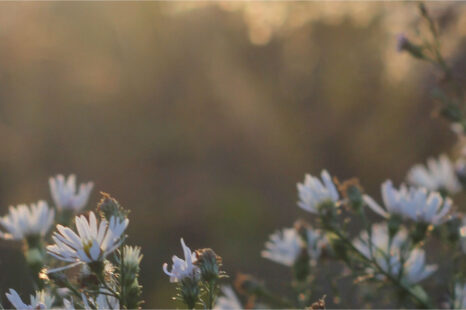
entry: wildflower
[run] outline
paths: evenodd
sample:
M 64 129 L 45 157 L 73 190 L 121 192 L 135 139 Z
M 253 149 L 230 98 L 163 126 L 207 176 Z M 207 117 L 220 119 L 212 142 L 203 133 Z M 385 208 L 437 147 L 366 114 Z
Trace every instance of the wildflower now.
M 382 270 L 394 277 L 400 277 L 410 284 L 414 284 L 421 281 L 431 275 L 438 267 L 434 265 L 425 265 L 425 254 L 424 250 L 417 248 L 409 252 L 404 249 L 408 236 L 406 229 L 400 229 L 390 241 L 387 226 L 382 224 L 374 224 L 372 227 L 371 237 L 370 241 L 367 231 L 363 231 L 358 239 L 352 243 L 358 251 L 367 258 L 375 261 Z M 373 272 L 379 271 L 374 268 Z
M 319 213 L 319 208 L 325 203 L 329 202 L 336 203 L 339 199 L 339 195 L 335 185 L 332 181 L 329 173 L 324 169 L 321 174 L 322 182 L 317 178 L 309 174 L 306 174 L 304 182 L 297 184 L 298 192 L 300 201 L 298 202 L 298 206 L 307 211 L 315 214 Z
M 69 268 L 82 263 L 102 262 L 106 256 L 120 246 L 123 241 L 122 235 L 129 223 L 129 219 L 120 220 L 112 217 L 109 223 L 105 220 L 101 220 L 99 227 L 94 213 L 90 211 L 88 221 L 85 216 L 76 216 L 75 221 L 78 234 L 69 228 L 61 225 L 57 225 L 58 232 L 55 232 L 52 237 L 55 242 L 54 245 L 47 246 L 48 253 L 60 260 L 73 263 L 65 268 Z M 57 271 L 63 269 L 61 268 L 49 272 Z
M 270 236 L 270 241 L 266 242 L 265 246 L 266 250 L 262 251 L 262 257 L 266 258 L 278 263 L 282 264 L 286 266 L 292 266 L 301 252 L 304 245 L 302 240 L 296 230 L 292 228 L 286 228 L 281 231 L 276 232 Z
M 419 187 L 423 187 L 431 191 L 440 191 L 444 190 L 451 194 L 454 194 L 461 191 L 461 184 L 456 174 L 454 165 L 453 164 L 446 155 L 442 154 L 437 160 L 433 158 L 428 159 L 427 166 L 419 164 L 412 167 L 409 172 L 407 178 L 412 185 Z
M 172 269 L 169 273 L 166 262 L 163 266 L 163 270 L 170 278 L 170 282 L 174 282 L 179 283 L 179 293 L 178 297 L 186 304 L 189 309 L 193 309 L 198 301 L 199 301 L 200 291 L 199 281 L 201 276 L 200 268 L 196 265 L 197 261 L 196 254 L 188 248 L 181 237 L 181 242 L 184 254 L 184 260 L 176 256 L 172 257 L 173 264 Z
M 184 260 L 180 258 L 175 255 L 172 258 L 173 263 L 171 272 L 169 272 L 167 263 L 163 264 L 163 269 L 166 274 L 170 277 L 170 282 L 179 282 L 185 278 L 192 278 L 198 280 L 200 276 L 200 271 L 199 267 L 195 265 L 197 258 L 195 253 L 191 252 L 190 248 L 185 245 L 183 238 L 181 238 L 181 244 L 183 249 L 184 255 Z
M 34 236 L 45 236 L 53 222 L 55 214 L 53 209 L 49 208 L 45 201 L 40 201 L 36 204 L 33 204 L 29 207 L 23 204 L 16 207 L 9 207 L 9 214 L 1 218 L 0 219 L 0 223 L 8 233 L 0 232 L 0 237 L 5 239 L 22 240 L 22 239 Z
M 421 222 L 436 225 L 443 223 L 447 218 L 446 216 L 452 206 L 452 202 L 449 198 L 443 199 L 439 193 L 435 192 L 429 192 L 424 188 L 416 188 L 412 187 L 408 188 L 403 185 L 397 190 L 389 179 L 381 185 L 383 199 L 386 209 L 384 209 L 369 196 L 364 195 L 364 200 L 371 209 L 383 217 L 388 218 L 391 214 L 400 215 L 401 217 L 410 219 L 417 222 Z
M 21 298 L 18 294 L 14 289 L 10 289 L 6 296 L 14 308 L 22 310 L 25 309 L 29 310 L 44 309 L 50 309 L 55 299 L 44 291 L 36 291 L 35 296 L 30 294 L 30 305 L 24 303 Z
M 86 205 L 92 189 L 93 187 L 93 182 L 84 183 L 80 184 L 78 192 L 76 186 L 76 179 L 75 175 L 70 175 L 67 179 L 62 175 L 58 175 L 55 177 L 51 177 L 49 180 L 50 189 L 52 197 L 56 205 L 59 210 L 71 210 L 75 212 L 79 211 Z
M 230 286 L 222 286 L 221 290 L 223 295 L 218 298 L 215 304 L 214 309 L 217 310 L 230 310 L 243 309 L 243 307 L 241 303 L 233 290 Z
M 454 291 L 453 309 L 465 309 L 466 307 L 466 283 L 457 283 L 455 286 Z
M 262 253 L 262 257 L 263 257 L 286 266 L 293 266 L 300 254 L 301 254 L 304 249 L 312 259 L 317 260 L 321 253 L 322 248 L 326 242 L 320 232 L 320 231 L 307 228 L 305 238 L 307 239 L 305 243 L 295 228 L 286 228 L 281 231 L 276 232 L 270 236 L 270 240 L 265 245 L 266 249 Z

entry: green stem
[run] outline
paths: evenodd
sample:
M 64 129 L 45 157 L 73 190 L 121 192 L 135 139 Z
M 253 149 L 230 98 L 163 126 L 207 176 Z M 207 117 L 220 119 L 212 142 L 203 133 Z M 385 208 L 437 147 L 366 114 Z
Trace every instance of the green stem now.
M 212 280 L 208 282 L 208 305 L 207 303 L 208 309 L 213 309 L 214 300 L 215 296 L 215 280 Z
M 407 293 L 417 302 L 425 308 L 432 308 L 430 302 L 425 300 L 417 295 L 412 289 L 406 286 L 400 281 L 389 273 L 384 270 L 374 259 L 368 258 L 357 249 L 349 239 L 345 236 L 337 229 L 332 229 L 332 232 L 336 234 L 341 240 L 347 244 L 352 251 L 365 261 L 373 265 L 377 268 L 379 272 L 385 276 L 399 288 Z M 371 243 L 371 240 L 368 241 Z

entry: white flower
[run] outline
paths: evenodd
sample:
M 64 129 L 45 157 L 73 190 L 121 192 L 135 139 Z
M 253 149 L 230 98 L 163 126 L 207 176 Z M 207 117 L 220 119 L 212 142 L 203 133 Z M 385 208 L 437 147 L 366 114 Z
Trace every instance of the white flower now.
M 446 190 L 449 194 L 454 194 L 462 190 L 461 184 L 456 174 L 454 165 L 446 155 L 442 154 L 438 159 L 430 158 L 427 161 L 427 166 L 419 164 L 412 167 L 408 173 L 407 178 L 408 182 L 413 185 L 419 187 L 423 187 L 431 191 Z
M 384 272 L 390 274 L 394 277 L 398 277 L 402 268 L 402 277 L 407 283 L 414 284 L 421 281 L 431 275 L 438 267 L 434 265 L 425 265 L 425 251 L 418 248 L 408 252 L 402 249 L 405 244 L 408 237 L 407 231 L 404 229 L 399 230 L 392 240 L 391 245 L 389 245 L 389 238 L 387 226 L 381 223 L 372 225 L 371 241 L 372 245 L 370 247 L 369 239 L 367 231 L 363 231 L 358 239 L 353 242 L 356 249 L 366 257 L 374 260 Z M 373 272 L 378 272 L 378 270 L 373 270 Z
M 382 196 L 386 209 L 385 210 L 369 196 L 364 195 L 364 200 L 368 206 L 383 217 L 388 218 L 390 214 L 396 214 L 414 221 L 428 223 L 436 225 L 443 223 L 446 219 L 447 214 L 452 206 L 452 202 L 449 198 L 443 199 L 439 193 L 435 192 L 429 192 L 424 188 L 418 188 L 412 187 L 408 188 L 403 184 L 398 191 L 389 179 L 381 185 L 382 192 Z
M 84 183 L 79 186 L 79 191 L 77 191 L 76 184 L 76 179 L 75 175 L 70 175 L 67 180 L 63 175 L 57 175 L 56 177 L 52 177 L 49 179 L 49 183 L 52 197 L 56 205 L 59 210 L 67 209 L 72 210 L 76 212 L 80 211 L 87 203 L 89 197 L 93 186 L 93 182 Z
M 12 305 L 17 309 L 21 309 L 21 310 L 25 309 L 29 310 L 44 309 L 50 309 L 55 299 L 44 291 L 36 291 L 35 296 L 30 294 L 30 305 L 24 303 L 18 294 L 14 289 L 10 289 L 6 296 Z
M 265 243 L 266 250 L 262 251 L 262 257 L 266 258 L 275 262 L 288 266 L 292 266 L 295 262 L 302 250 L 305 246 L 301 238 L 297 232 L 294 228 L 286 228 L 281 231 L 278 231 L 271 235 L 269 241 Z
M 303 183 L 299 183 L 297 184 L 299 199 L 298 206 L 307 211 L 313 213 L 318 213 L 318 207 L 323 203 L 328 201 L 337 202 L 339 199 L 339 195 L 335 185 L 334 185 L 329 174 L 326 170 L 323 170 L 321 174 L 322 182 L 317 178 L 309 174 L 305 174 L 305 179 Z
M 23 204 L 16 207 L 9 207 L 9 214 L 0 218 L 0 223 L 8 233 L 4 233 L 0 232 L 0 237 L 6 239 L 22 240 L 23 239 L 30 236 L 45 236 L 50 227 L 53 223 L 55 214 L 53 209 L 49 208 L 45 201 L 39 201 L 37 204 L 33 204 L 29 207 Z
M 293 266 L 301 252 L 305 249 L 313 260 L 317 260 L 321 253 L 322 247 L 326 244 L 326 240 L 319 230 L 307 229 L 308 247 L 294 228 L 285 228 L 284 230 L 278 231 L 271 235 L 269 241 L 267 241 L 265 245 L 266 249 L 262 251 L 262 257 L 263 257 L 286 266 Z
M 454 297 L 453 303 L 454 309 L 466 309 L 466 283 L 457 283 L 455 286 L 454 290 L 455 290 L 454 295 L 455 299 Z
M 170 282 L 179 282 L 188 277 L 192 277 L 198 279 L 200 275 L 200 269 L 194 264 L 197 260 L 196 254 L 189 249 L 184 242 L 183 238 L 181 238 L 181 243 L 183 250 L 184 256 L 184 260 L 180 258 L 175 255 L 172 258 L 173 263 L 171 272 L 168 271 L 168 263 L 163 264 L 163 269 L 166 274 L 170 277 Z
M 76 216 L 75 221 L 78 234 L 69 228 L 61 225 L 57 225 L 58 232 L 54 232 L 52 237 L 56 245 L 47 246 L 48 253 L 57 258 L 63 261 L 73 263 L 68 268 L 78 264 L 104 260 L 106 256 L 120 246 L 123 241 L 122 236 L 129 222 L 128 219 L 121 220 L 115 217 L 111 217 L 109 223 L 102 219 L 99 226 L 94 212 L 89 212 L 89 222 L 84 215 Z M 61 268 L 49 271 L 50 272 L 61 270 Z
M 222 294 L 224 294 L 217 299 L 213 309 L 216 310 L 233 310 L 242 309 L 244 308 L 233 290 L 230 286 L 221 286 Z

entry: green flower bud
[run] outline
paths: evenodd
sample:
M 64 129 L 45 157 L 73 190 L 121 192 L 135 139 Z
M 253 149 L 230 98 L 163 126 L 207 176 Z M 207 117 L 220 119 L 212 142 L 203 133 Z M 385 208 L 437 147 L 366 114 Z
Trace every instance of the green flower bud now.
M 215 253 L 211 248 L 196 250 L 197 261 L 196 264 L 199 268 L 201 272 L 201 277 L 203 281 L 209 282 L 218 279 L 220 274 L 220 268 L 222 264 L 222 258 Z
M 122 207 L 116 199 L 112 197 L 108 194 L 103 192 L 101 192 L 102 198 L 98 204 L 97 209 L 98 213 L 104 218 L 108 220 L 112 217 L 116 217 L 120 219 L 125 219 L 127 216 L 129 212 Z

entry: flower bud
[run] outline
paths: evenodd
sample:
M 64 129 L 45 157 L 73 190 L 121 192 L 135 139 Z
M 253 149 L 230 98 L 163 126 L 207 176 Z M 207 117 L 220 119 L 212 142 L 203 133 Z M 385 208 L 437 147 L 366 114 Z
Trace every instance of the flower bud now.
M 348 180 L 339 185 L 339 190 L 348 201 L 350 205 L 354 211 L 359 212 L 364 204 L 362 193 L 363 191 L 360 185 L 358 180 L 355 178 Z
M 112 197 L 108 194 L 103 192 L 101 192 L 102 198 L 98 204 L 97 206 L 97 210 L 100 215 L 104 218 L 108 220 L 112 217 L 116 217 L 122 220 L 126 218 L 129 212 L 122 207 L 116 199 Z
M 413 57 L 421 59 L 424 58 L 424 53 L 423 55 L 422 47 L 414 44 L 403 34 L 399 34 L 397 37 L 397 51 L 400 52 L 405 51 L 411 54 Z
M 124 246 L 122 253 L 121 268 L 122 287 L 122 293 L 121 299 L 125 305 L 129 309 L 134 309 L 138 308 L 141 303 L 140 298 L 142 291 L 138 279 L 140 269 L 139 265 L 142 258 L 139 247 Z
M 196 250 L 196 254 L 197 260 L 196 264 L 199 268 L 201 272 L 201 277 L 203 281 L 209 282 L 218 279 L 220 274 L 220 268 L 222 264 L 222 258 L 216 254 L 213 250 L 209 248 L 204 249 Z
M 44 262 L 44 252 L 37 248 L 30 248 L 26 251 L 25 255 L 26 261 L 29 266 L 34 270 L 41 270 Z

